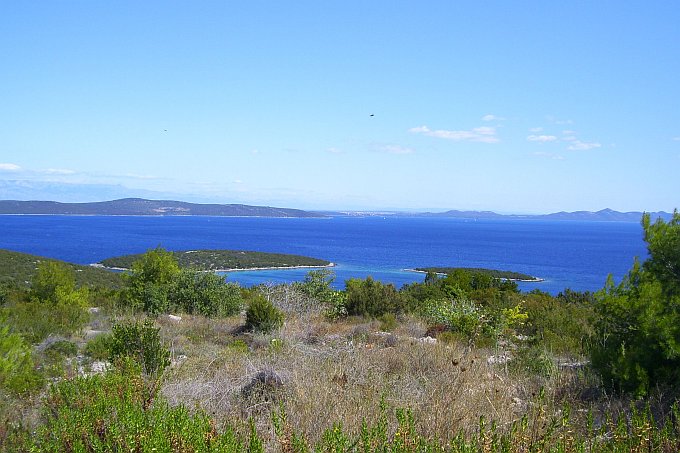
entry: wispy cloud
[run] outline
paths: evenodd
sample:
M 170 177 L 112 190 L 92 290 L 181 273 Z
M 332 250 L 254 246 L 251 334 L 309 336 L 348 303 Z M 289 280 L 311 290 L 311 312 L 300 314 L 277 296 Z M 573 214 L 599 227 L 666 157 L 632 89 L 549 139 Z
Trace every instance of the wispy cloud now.
M 0 163 L 0 171 L 6 171 L 13 172 L 21 170 L 21 166 L 11 163 Z
M 159 177 L 152 175 L 143 175 L 131 173 L 126 173 L 128 174 L 118 175 L 117 176 L 130 179 L 139 180 L 163 180 L 168 178 L 166 178 Z
M 412 148 L 405 147 L 398 145 L 383 145 L 376 147 L 379 151 L 391 154 L 398 154 L 402 155 L 407 154 L 411 154 L 414 152 Z
M 546 152 L 534 152 L 533 155 L 540 157 L 549 158 L 555 160 L 564 160 L 564 157 L 558 154 Z
M 487 114 L 482 117 L 482 121 L 488 122 L 491 121 L 504 121 L 505 119 L 506 118 L 495 115 L 491 114 Z
M 538 133 L 543 131 L 543 128 L 541 127 L 533 127 L 535 128 L 530 128 L 529 131 L 533 133 Z
M 334 147 L 331 147 L 327 149 L 327 153 L 328 152 L 332 154 L 341 154 L 345 153 L 343 151 L 339 149 Z
M 460 130 L 456 131 L 452 130 L 433 130 L 426 126 L 421 126 L 409 129 L 409 132 L 413 133 L 422 134 L 427 136 L 445 139 L 455 141 L 465 141 L 489 143 L 496 143 L 500 141 L 496 136 L 496 129 L 493 127 L 486 127 L 486 126 L 474 128 L 470 130 Z
M 533 135 L 533 134 L 526 137 L 528 141 L 544 143 L 556 141 L 558 139 L 556 136 L 552 135 Z
M 596 142 L 584 142 L 575 138 L 567 148 L 569 150 L 581 151 L 586 150 L 596 149 L 601 147 L 601 144 Z
M 41 173 L 42 173 L 50 175 L 72 175 L 76 173 L 75 171 L 67 169 L 59 169 L 51 168 L 41 171 Z
M 680 141 L 680 136 L 675 136 L 677 137 L 673 137 L 672 140 L 675 141 Z
M 548 121 L 554 124 L 561 125 L 570 125 L 574 122 L 570 119 L 559 119 L 551 115 L 548 115 L 547 118 Z

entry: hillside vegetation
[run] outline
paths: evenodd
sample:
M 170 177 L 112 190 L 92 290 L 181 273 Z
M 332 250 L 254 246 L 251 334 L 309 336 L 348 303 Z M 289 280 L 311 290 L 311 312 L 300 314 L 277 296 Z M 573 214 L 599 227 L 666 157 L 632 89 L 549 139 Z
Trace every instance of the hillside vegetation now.
M 190 251 L 178 251 L 170 252 L 177 261 L 180 267 L 206 271 L 263 268 L 318 266 L 327 266 L 331 264 L 329 261 L 296 255 L 233 250 L 194 250 Z M 115 268 L 130 269 L 133 263 L 142 257 L 142 253 L 105 259 L 99 263 L 106 267 Z
M 174 254 L 161 249 L 150 250 L 132 264 L 120 290 L 104 292 L 75 284 L 74 270 L 61 263 L 40 263 L 29 288 L 9 285 L 0 291 L 0 447 L 7 451 L 136 451 L 199 452 L 282 451 L 385 452 L 680 451 L 680 375 L 680 213 L 669 222 L 642 220 L 650 259 L 634 264 L 627 278 L 617 284 L 611 280 L 597 294 L 565 290 L 556 297 L 537 291 L 522 293 L 514 282 L 460 269 L 443 276 L 428 274 L 424 281 L 399 288 L 369 278 L 348 280 L 343 290 L 333 290 L 331 269 L 311 270 L 303 282 L 242 288 L 212 274 L 181 267 Z
M 433 272 L 439 274 L 449 274 L 461 271 L 467 272 L 475 274 L 475 273 L 487 275 L 499 279 L 505 279 L 519 281 L 541 281 L 541 279 L 530 275 L 512 271 L 498 270 L 479 268 L 453 267 L 421 267 L 413 269 L 420 272 Z
M 27 286 L 34 278 L 41 263 L 50 262 L 59 262 L 73 270 L 75 276 L 76 282 L 79 286 L 94 286 L 110 288 L 120 288 L 122 285 L 122 279 L 120 274 L 103 269 L 90 266 L 73 264 L 49 258 L 22 253 L 8 250 L 0 249 L 0 284 L 15 284 L 21 286 Z

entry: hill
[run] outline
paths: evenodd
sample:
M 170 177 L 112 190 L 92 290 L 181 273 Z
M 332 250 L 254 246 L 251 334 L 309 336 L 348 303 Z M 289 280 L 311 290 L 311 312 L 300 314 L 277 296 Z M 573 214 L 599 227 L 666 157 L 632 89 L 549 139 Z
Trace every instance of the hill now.
M 52 201 L 30 201 L 0 200 L 0 214 L 53 215 L 116 215 L 139 216 L 207 216 L 260 217 L 290 217 L 295 218 L 318 217 L 325 217 L 322 214 L 296 209 L 236 204 L 201 204 L 167 200 L 152 200 L 136 198 L 127 198 L 112 201 L 81 203 L 64 203 Z
M 47 261 L 60 262 L 64 263 L 70 267 L 75 271 L 76 278 L 76 282 L 79 286 L 90 285 L 100 286 L 112 288 L 117 288 L 122 286 L 121 274 L 104 269 L 68 263 L 59 260 L 33 255 L 7 250 L 0 249 L 0 283 L 12 283 L 22 286 L 27 286 L 36 274 L 37 267 L 39 263 Z

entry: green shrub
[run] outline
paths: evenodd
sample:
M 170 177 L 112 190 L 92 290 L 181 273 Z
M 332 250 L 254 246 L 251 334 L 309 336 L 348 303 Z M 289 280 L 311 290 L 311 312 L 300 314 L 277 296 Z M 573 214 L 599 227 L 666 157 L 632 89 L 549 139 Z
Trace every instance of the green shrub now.
M 637 261 L 625 279 L 618 286 L 609 278 L 603 290 L 597 293 L 596 311 L 599 316 L 591 352 L 592 365 L 600 374 L 605 384 L 617 390 L 631 392 L 639 396 L 647 394 L 652 387 L 667 386 L 677 390 L 680 379 L 680 214 L 675 210 L 672 220 L 667 223 L 660 219 L 652 225 L 648 214 L 644 215 L 642 222 L 645 240 L 648 246 L 649 257 L 641 267 Z
M 430 324 L 443 325 L 451 331 L 459 334 L 470 340 L 480 334 L 485 320 L 481 309 L 474 302 L 464 299 L 453 301 L 440 299 L 436 300 L 431 300 L 426 303 L 424 311 L 424 317 Z
M 123 295 L 126 301 L 133 309 L 145 311 L 153 315 L 167 312 L 169 306 L 168 295 L 172 281 L 181 272 L 177 260 L 173 254 L 160 247 L 149 250 L 133 263 L 129 273 L 125 275 L 125 289 Z
M 82 329 L 89 319 L 89 312 L 83 307 L 78 305 L 60 304 L 55 306 L 36 301 L 15 302 L 3 310 L 7 317 L 13 332 L 19 333 L 30 343 L 38 343 L 51 335 L 60 335 L 67 336 Z
M 284 314 L 262 295 L 256 294 L 251 299 L 246 312 L 246 328 L 257 332 L 268 333 L 282 326 L 284 319 Z
M 13 393 L 21 393 L 39 388 L 43 385 L 43 379 L 35 369 L 35 365 L 32 354 L 32 349 L 30 345 L 26 344 L 20 335 L 10 332 L 9 326 L 6 321 L 0 318 L 0 386 Z
M 322 303 L 328 303 L 333 297 L 333 293 L 335 293 L 331 286 L 335 279 L 335 273 L 328 269 L 310 270 L 306 275 L 303 282 L 296 282 L 292 285 L 308 296 L 313 298 Z
M 30 301 L 15 302 L 8 311 L 13 329 L 21 333 L 31 342 L 40 342 L 51 334 L 69 335 L 81 329 L 89 319 L 88 305 L 89 293 L 87 288 L 76 288 L 74 271 L 63 263 L 48 261 L 39 264 L 37 273 L 32 282 L 32 288 L 29 294 Z
M 391 313 L 386 313 L 378 317 L 380 324 L 380 330 L 387 332 L 393 331 L 397 327 L 398 323 L 397 319 L 395 314 Z
M 98 335 L 87 342 L 84 352 L 88 356 L 94 360 L 108 360 L 111 347 L 112 338 L 112 334 L 105 333 Z
M 125 357 L 131 358 L 141 366 L 145 374 L 159 376 L 170 363 L 170 352 L 162 343 L 159 333 L 160 328 L 155 328 L 153 322 L 147 318 L 143 323 L 137 322 L 133 323 L 117 324 L 113 326 L 109 346 L 109 361 L 113 363 Z
M 333 291 L 329 296 L 327 300 L 325 305 L 324 316 L 329 320 L 334 321 L 346 317 L 348 314 L 346 305 L 347 295 L 344 291 Z
M 509 363 L 509 368 L 513 371 L 532 375 L 536 375 L 546 377 L 552 377 L 557 371 L 557 366 L 552 355 L 543 347 L 539 346 L 532 346 L 521 348 L 515 352 L 515 357 Z
M 190 314 L 198 314 L 208 317 L 226 317 L 234 315 L 240 311 L 243 301 L 239 285 L 232 283 L 227 283 L 223 277 L 211 272 L 203 272 L 192 270 L 182 270 L 173 279 L 168 295 L 169 309 L 178 310 Z
M 45 354 L 56 358 L 63 357 L 72 357 L 76 355 L 78 351 L 78 347 L 76 343 L 66 340 L 59 340 L 51 344 L 45 348 Z
M 246 451 L 247 447 L 229 426 L 223 433 L 218 433 L 212 420 L 202 411 L 191 412 L 183 406 L 169 407 L 166 401 L 152 389 L 146 387 L 138 370 L 126 364 L 117 370 L 90 377 L 64 381 L 52 387 L 45 401 L 44 422 L 25 445 L 12 445 L 15 451 L 68 451 L 79 452 L 96 451 L 101 452 L 126 451 L 190 452 L 235 452 Z
M 396 290 L 393 285 L 389 284 L 385 285 L 378 281 L 374 280 L 369 276 L 365 280 L 357 279 L 351 279 L 346 281 L 346 298 L 345 305 L 348 315 L 357 315 L 362 316 L 377 317 L 387 313 L 392 313 L 397 314 L 405 311 L 405 305 L 404 300 Z

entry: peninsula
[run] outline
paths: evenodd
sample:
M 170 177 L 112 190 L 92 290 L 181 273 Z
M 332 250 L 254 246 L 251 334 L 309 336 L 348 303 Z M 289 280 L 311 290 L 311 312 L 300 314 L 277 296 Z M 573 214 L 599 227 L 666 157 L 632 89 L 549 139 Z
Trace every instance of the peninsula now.
M 91 215 L 112 216 L 116 215 L 125 216 L 213 216 L 236 217 L 275 217 L 296 218 L 327 217 L 322 214 L 297 209 L 237 204 L 200 204 L 169 200 L 152 200 L 137 198 L 128 198 L 110 201 L 83 203 L 64 203 L 53 201 L 32 201 L 0 200 L 0 214 L 51 215 Z
M 334 264 L 326 260 L 290 254 L 269 253 L 253 251 L 227 250 L 191 250 L 187 251 L 172 251 L 180 267 L 197 269 L 203 271 L 225 271 L 271 269 L 330 267 Z M 140 258 L 142 254 L 132 254 L 101 260 L 96 266 L 112 269 L 123 270 L 129 269 L 134 261 Z

